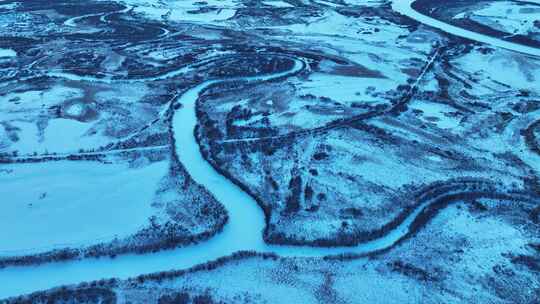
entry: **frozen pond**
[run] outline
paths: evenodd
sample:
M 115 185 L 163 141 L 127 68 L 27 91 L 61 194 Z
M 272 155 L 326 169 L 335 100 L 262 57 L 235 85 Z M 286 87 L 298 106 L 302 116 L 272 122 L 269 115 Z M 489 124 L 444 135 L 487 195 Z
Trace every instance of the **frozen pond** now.
M 148 219 L 152 214 L 152 208 L 148 203 L 153 197 L 156 183 L 167 173 L 167 162 L 161 162 L 135 169 L 130 169 L 124 164 L 115 164 L 107 165 L 94 162 L 53 161 L 49 162 L 8 165 L 2 167 L 0 174 L 0 194 L 3 213 L 0 216 L 0 231 L 6 234 L 9 230 L 9 236 L 0 237 L 0 255 L 21 255 L 42 252 L 58 248 L 86 246 L 128 236 L 136 232 L 148 224 Z M 143 179 L 149 182 L 140 183 Z

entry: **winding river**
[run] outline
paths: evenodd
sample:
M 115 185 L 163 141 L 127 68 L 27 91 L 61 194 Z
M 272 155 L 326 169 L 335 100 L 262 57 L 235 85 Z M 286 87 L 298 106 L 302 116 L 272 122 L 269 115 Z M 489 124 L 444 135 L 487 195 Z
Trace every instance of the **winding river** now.
M 540 56 L 540 49 L 519 44 L 492 37 L 449 24 L 431 17 L 424 15 L 413 9 L 411 6 L 415 0 L 392 0 L 392 9 L 397 12 L 421 23 L 440 30 L 449 34 L 469 39 L 475 41 L 495 46 L 501 48 L 529 55 Z M 540 4 L 540 0 L 532 0 L 531 2 Z
M 219 83 L 231 80 L 253 82 L 260 82 L 288 76 L 298 72 L 305 68 L 305 63 L 297 59 L 293 68 L 288 71 L 275 74 L 224 80 L 209 80 L 189 90 L 181 96 L 179 101 L 183 106 L 174 112 L 173 127 L 176 145 L 175 150 L 180 160 L 194 180 L 205 187 L 225 206 L 229 214 L 229 221 L 222 232 L 204 243 L 176 249 L 141 255 L 127 254 L 115 258 L 87 259 L 25 267 L 10 267 L 0 270 L 0 298 L 18 295 L 63 285 L 114 277 L 123 279 L 147 273 L 187 268 L 225 256 L 241 250 L 252 250 L 260 252 L 273 252 L 286 257 L 317 257 L 347 253 L 362 254 L 390 247 L 406 235 L 411 224 L 428 204 L 427 202 L 420 205 L 403 220 L 397 227 L 381 238 L 352 247 L 321 248 L 298 246 L 284 246 L 268 245 L 263 241 L 262 234 L 265 224 L 264 214 L 254 199 L 216 171 L 203 157 L 194 136 L 193 131 L 197 123 L 195 108 L 200 94 L 206 89 Z M 410 8 L 411 0 L 394 0 L 393 5 L 394 10 L 433 27 L 440 28 L 448 33 L 491 44 L 495 46 L 531 55 L 540 56 L 539 50 L 493 38 L 444 24 L 439 21 L 419 14 Z

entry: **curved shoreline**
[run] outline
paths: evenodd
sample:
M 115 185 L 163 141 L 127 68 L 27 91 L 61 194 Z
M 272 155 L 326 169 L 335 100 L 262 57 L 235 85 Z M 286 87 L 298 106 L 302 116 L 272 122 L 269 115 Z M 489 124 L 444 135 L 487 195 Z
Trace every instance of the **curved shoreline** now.
M 219 201 L 224 205 L 229 213 L 229 220 L 222 232 L 203 243 L 168 251 L 144 255 L 127 254 L 115 259 L 107 258 L 96 260 L 90 259 L 49 264 L 33 267 L 10 267 L 0 270 L 0 298 L 17 295 L 62 285 L 113 277 L 118 278 L 128 278 L 147 273 L 154 273 L 176 269 L 197 269 L 224 257 L 240 252 L 271 252 L 268 256 L 299 257 L 343 257 L 348 255 L 357 257 L 373 255 L 390 249 L 411 236 L 449 203 L 465 198 L 478 197 L 496 197 L 516 199 L 512 193 L 504 194 L 495 191 L 493 183 L 470 179 L 474 185 L 468 190 L 468 180 L 457 180 L 455 185 L 447 185 L 453 181 L 440 182 L 441 187 L 428 187 L 415 206 L 386 233 L 382 237 L 362 243 L 355 247 L 335 247 L 283 246 L 266 244 L 261 232 L 266 228 L 265 212 L 256 204 L 257 199 L 249 195 L 245 188 L 228 178 L 208 162 L 193 132 L 197 124 L 196 105 L 201 93 L 215 84 L 231 81 L 263 82 L 286 78 L 306 68 L 296 60 L 295 67 L 289 71 L 276 74 L 223 80 L 209 80 L 185 92 L 181 97 L 184 106 L 176 110 L 172 120 L 175 142 L 175 154 L 195 181 L 204 186 Z M 527 47 L 511 43 L 511 49 L 497 44 L 505 41 L 444 24 L 448 33 L 474 40 L 479 35 L 484 37 L 477 41 L 535 56 L 540 56 L 540 50 L 534 49 L 534 53 L 527 53 Z M 404 13 L 394 7 L 408 2 L 407 6 L 410 10 L 410 0 L 394 0 L 393 5 L 394 10 Z M 432 19 L 424 24 L 436 27 L 438 20 Z M 421 22 L 426 16 L 417 18 L 404 14 Z M 485 37 L 488 41 L 495 40 L 495 43 L 486 42 Z M 452 32 L 457 28 L 457 34 Z
M 469 18 L 457 19 L 452 18 L 452 19 L 445 18 L 440 15 L 435 14 L 431 14 L 432 9 L 439 7 L 436 3 L 434 7 L 430 6 L 431 2 L 428 0 L 415 0 L 411 5 L 413 9 L 420 13 L 442 21 L 447 22 L 452 25 L 462 28 L 471 28 L 475 32 L 491 37 L 533 48 L 540 48 L 540 40 L 532 38 L 523 33 L 519 34 L 506 32 L 502 29 L 495 28 Z M 511 0 L 516 3 L 539 6 L 540 3 L 532 1 Z
M 417 206 L 393 229 L 380 238 L 363 243 L 355 247 L 341 247 L 279 246 L 265 243 L 262 234 L 266 221 L 262 210 L 253 198 L 216 170 L 205 160 L 193 132 L 197 124 L 196 103 L 200 94 L 211 86 L 222 81 L 210 80 L 189 90 L 182 95 L 183 106 L 176 110 L 172 120 L 175 143 L 175 153 L 195 182 L 204 185 L 214 197 L 224 205 L 229 215 L 229 220 L 222 232 L 202 243 L 173 250 L 142 255 L 128 254 L 115 258 L 89 259 L 46 264 L 34 267 L 8 267 L 0 271 L 0 286 L 8 286 L 0 291 L 0 297 L 8 297 L 59 286 L 113 277 L 123 279 L 149 273 L 192 268 L 240 251 L 267 252 L 284 257 L 319 257 L 368 256 L 384 252 L 415 232 L 414 225 L 425 211 L 442 196 L 463 193 L 462 196 L 474 196 L 474 193 L 494 193 L 491 183 L 475 179 L 438 183 L 429 188 L 420 196 Z M 224 80 L 229 81 L 272 81 L 297 73 L 305 67 L 303 62 L 296 61 L 294 68 L 288 71 L 271 75 Z M 27 277 L 42 278 L 34 280 L 30 285 Z
M 392 0 L 392 7 L 393 10 L 419 22 L 450 34 L 471 40 L 488 44 L 501 48 L 517 52 L 528 55 L 540 57 L 540 49 L 519 44 L 492 37 L 452 25 L 420 13 L 412 8 L 412 5 L 416 0 Z

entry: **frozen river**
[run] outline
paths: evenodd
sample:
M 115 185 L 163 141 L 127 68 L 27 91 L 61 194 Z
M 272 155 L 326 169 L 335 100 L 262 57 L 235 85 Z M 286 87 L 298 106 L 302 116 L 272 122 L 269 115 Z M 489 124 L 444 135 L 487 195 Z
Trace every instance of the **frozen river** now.
M 180 160 L 194 180 L 207 188 L 228 210 L 229 220 L 222 233 L 203 243 L 173 250 L 141 255 L 122 255 L 113 259 L 108 258 L 80 260 L 25 267 L 10 267 L 0 270 L 0 297 L 9 297 L 57 286 L 107 278 L 126 278 L 148 273 L 187 268 L 228 255 L 241 250 L 252 250 L 260 252 L 273 252 L 283 256 L 308 257 L 317 257 L 347 253 L 363 254 L 389 247 L 406 234 L 410 224 L 422 209 L 423 205 L 415 211 L 398 227 L 382 238 L 353 247 L 320 248 L 304 246 L 279 246 L 266 244 L 262 237 L 265 221 L 264 215 L 254 199 L 218 172 L 203 158 L 193 132 L 197 122 L 195 108 L 199 95 L 207 88 L 220 82 L 218 79 L 203 83 L 189 90 L 181 96 L 179 101 L 183 106 L 176 111 L 173 118 L 173 125 L 177 154 Z M 266 81 L 296 73 L 305 67 L 305 62 L 297 61 L 292 69 L 282 73 L 246 78 L 225 80 L 257 81 Z
M 122 279 L 148 273 L 187 268 L 228 255 L 241 250 L 254 250 L 260 252 L 274 252 L 281 256 L 302 257 L 318 257 L 348 253 L 362 254 L 390 247 L 406 235 L 412 222 L 425 207 L 427 203 L 420 205 L 396 228 L 381 238 L 352 247 L 320 248 L 296 246 L 278 246 L 265 244 L 262 235 L 265 224 L 264 214 L 254 199 L 216 171 L 202 156 L 193 132 L 197 124 L 197 118 L 195 113 L 196 103 L 201 93 L 206 89 L 221 82 L 235 80 L 239 81 L 260 82 L 288 76 L 305 68 L 305 62 L 296 59 L 293 69 L 280 73 L 239 79 L 213 80 L 205 82 L 189 90 L 180 97 L 179 101 L 183 106 L 174 112 L 173 125 L 177 156 L 194 180 L 210 191 L 225 207 L 229 214 L 229 220 L 223 232 L 203 243 L 178 249 L 140 255 L 130 254 L 114 258 L 88 259 L 26 267 L 10 267 L 0 270 L 0 298 L 18 295 L 57 286 L 114 277 Z M 448 33 L 511 50 L 540 57 L 540 50 L 493 38 L 443 23 L 415 12 L 410 6 L 411 0 L 395 0 L 392 5 L 395 10 L 420 22 L 440 29 Z
M 535 56 L 540 56 L 540 49 L 519 44 L 492 37 L 449 24 L 422 14 L 412 8 L 411 5 L 415 0 L 392 0 L 392 6 L 393 10 L 411 18 L 421 23 L 443 31 L 450 34 L 483 43 L 492 45 L 500 48 Z M 540 4 L 540 1 L 535 1 L 530 1 L 531 2 Z

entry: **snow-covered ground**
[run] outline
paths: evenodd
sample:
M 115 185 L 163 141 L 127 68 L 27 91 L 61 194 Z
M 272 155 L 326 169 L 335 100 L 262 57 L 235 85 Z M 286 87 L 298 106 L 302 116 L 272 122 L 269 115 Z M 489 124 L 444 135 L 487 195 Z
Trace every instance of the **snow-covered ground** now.
M 16 52 L 10 49 L 0 49 L 0 57 L 14 57 L 18 54 Z
M 46 140 L 40 140 L 38 127 L 35 123 L 17 122 L 10 124 L 21 130 L 19 135 L 21 139 L 10 147 L 13 151 L 17 151 L 22 154 L 32 154 L 33 152 L 42 153 L 49 153 L 54 152 L 59 153 L 63 153 L 75 151 L 79 149 L 85 149 L 103 146 L 108 143 L 107 139 L 101 136 L 95 136 L 89 137 L 84 135 L 92 128 L 85 123 L 70 119 L 59 118 L 49 121 L 43 136 Z
M 488 3 L 487 3 L 485 7 L 475 11 L 469 12 L 461 16 L 456 16 L 453 18 L 469 18 L 481 24 L 485 24 L 498 30 L 509 33 L 512 35 L 527 35 L 536 33 L 536 34 L 540 33 L 540 28 L 535 26 L 535 22 L 540 21 L 540 6 L 538 5 L 527 4 L 522 2 L 506 1 L 493 1 Z
M 138 256 L 121 256 L 114 259 L 105 258 L 95 261 L 84 261 L 67 263 L 65 267 L 58 268 L 53 264 L 37 267 L 32 270 L 32 276 L 47 276 L 48 280 L 36 281 L 32 284 L 24 284 L 28 269 L 10 268 L 0 271 L 0 283 L 10 287 L 2 290 L 2 296 L 16 295 L 38 289 L 43 289 L 72 282 L 80 282 L 99 277 L 109 277 L 128 278 L 137 274 L 179 268 L 186 268 L 241 250 L 251 250 L 275 252 L 283 256 L 294 256 L 317 257 L 331 254 L 348 253 L 362 254 L 390 247 L 408 233 L 411 224 L 429 202 L 418 207 L 397 227 L 383 237 L 352 248 L 324 248 L 265 245 L 260 234 L 264 224 L 264 217 L 254 200 L 229 180 L 217 172 L 205 161 L 193 136 L 192 128 L 196 125 L 195 103 L 201 91 L 217 81 L 209 81 L 186 92 L 182 97 L 183 107 L 179 109 L 174 118 L 173 123 L 179 157 L 195 181 L 207 186 L 209 191 L 227 207 L 230 223 L 221 234 L 203 244 L 161 253 Z M 261 81 L 279 77 L 301 69 L 303 65 L 298 62 L 293 70 L 277 74 L 243 79 L 250 81 Z
M 531 47 L 507 41 L 494 37 L 492 37 L 469 30 L 456 26 L 450 24 L 422 14 L 414 10 L 410 5 L 416 0 L 394 0 L 392 3 L 392 8 L 396 11 L 422 23 L 441 30 L 450 34 L 476 41 L 483 43 L 490 44 L 502 48 L 530 55 L 540 56 L 540 48 Z
M 46 88 L 29 83 L 22 83 L 19 90 L 0 96 L 1 129 L 5 132 L 4 146 L 0 147 L 0 152 L 9 153 L 16 152 L 20 155 L 24 155 L 48 153 L 73 153 L 81 150 L 94 150 L 120 140 L 132 134 L 159 116 L 157 111 L 163 111 L 163 107 L 151 105 L 143 101 L 147 98 L 153 98 L 158 90 L 151 92 L 143 85 L 139 83 L 125 84 L 103 84 L 94 87 L 91 81 L 78 80 L 78 85 L 70 85 L 71 79 L 54 81 Z
M 261 3 L 272 6 L 277 7 L 283 8 L 283 7 L 287 8 L 294 7 L 294 6 L 287 2 L 278 0 L 272 0 L 268 1 L 264 1 Z
M 479 56 L 479 51 L 476 50 L 454 61 L 457 67 L 463 70 L 471 69 L 475 69 L 474 79 L 482 83 L 499 83 L 504 84 L 511 88 L 515 88 L 534 91 L 538 89 L 537 81 L 540 81 L 540 61 L 535 58 L 527 58 L 519 55 L 515 55 L 511 52 L 506 52 L 497 50 L 490 56 Z
M 527 216 L 521 212 L 518 219 L 504 211 L 499 216 L 493 211 L 498 208 L 503 209 L 511 203 L 506 201 L 481 201 L 491 210 L 482 212 L 461 204 L 447 208 L 440 213 L 414 238 L 406 240 L 390 251 L 369 259 L 326 260 L 309 258 L 283 258 L 246 255 L 227 261 L 213 263 L 214 267 L 202 268 L 184 273 L 167 273 L 110 283 L 104 282 L 98 285 L 103 295 L 114 294 L 120 303 L 164 303 L 168 299 L 172 302 L 187 299 L 197 300 L 210 299 L 214 302 L 287 303 L 291 301 L 302 303 L 336 303 L 342 302 L 364 303 L 485 303 L 503 303 L 510 302 L 525 303 L 536 300 L 532 291 L 540 286 L 533 273 L 520 263 L 520 258 L 534 256 L 534 249 L 527 244 L 530 239 L 530 231 L 520 225 Z M 58 296 L 70 290 L 83 295 L 87 287 L 81 286 L 51 291 Z M 437 235 L 437 242 L 432 238 Z
M 148 18 L 159 20 L 165 20 L 181 22 L 189 22 L 209 24 L 221 22 L 228 19 L 234 15 L 238 7 L 243 7 L 241 2 L 233 0 L 213 0 L 202 3 L 196 0 L 184 1 L 177 0 L 164 2 L 162 1 L 132 0 L 122 1 L 132 7 L 134 13 L 141 14 Z
M 68 247 L 84 247 L 118 238 L 124 238 L 148 225 L 148 219 L 153 213 L 151 204 L 158 182 L 166 174 L 168 167 L 167 162 L 160 162 L 137 168 L 130 168 L 125 164 L 102 164 L 98 162 L 84 162 L 61 161 L 57 162 L 4 165 L 0 166 L 0 196 L 2 197 L 0 221 L 0 230 L 7 234 L 0 238 L 0 255 L 7 255 L 11 256 L 41 252 Z
M 229 222 L 220 233 L 200 244 L 155 253 L 152 246 L 141 255 L 123 254 L 115 258 L 86 259 L 28 267 L 0 268 L 0 296 L 12 296 L 60 285 L 116 277 L 124 279 L 151 272 L 190 268 L 242 250 L 274 252 L 285 258 L 277 261 L 253 259 L 235 261 L 220 268 L 162 281 L 129 281 L 115 286 L 119 302 L 157 302 L 162 295 L 185 290 L 228 302 L 290 301 L 335 303 L 342 302 L 465 302 L 473 292 L 479 302 L 534 302 L 533 291 L 540 287 L 537 271 L 538 216 L 536 199 L 527 197 L 539 171 L 537 158 L 519 134 L 537 118 L 538 50 L 451 26 L 413 11 L 408 0 L 394 0 L 394 9 L 428 25 L 420 26 L 390 10 L 384 1 L 349 2 L 320 0 L 297 6 L 291 1 L 264 1 L 265 6 L 237 1 L 164 1 L 128 0 L 130 9 L 120 10 L 118 19 L 106 12 L 53 9 L 11 16 L 19 34 L 33 32 L 27 20 L 41 19 L 50 31 L 65 31 L 59 24 L 84 39 L 55 39 L 28 51 L 19 45 L 14 59 L 32 76 L 0 85 L 0 147 L 3 161 L 40 160 L 41 156 L 14 157 L 18 153 L 65 152 L 81 157 L 94 154 L 76 151 L 114 144 L 113 156 L 97 161 L 49 161 L 0 165 L 0 228 L 6 237 L 0 238 L 0 256 L 41 252 L 52 248 L 79 247 L 130 236 L 149 225 L 148 237 L 174 243 L 174 236 L 213 235 L 228 212 Z M 320 258 L 335 254 L 375 255 L 346 262 Z M 211 141 L 236 128 L 253 138 L 234 137 L 215 142 Z M 454 43 L 454 35 L 463 36 L 492 46 Z M 137 157 L 158 143 L 172 150 Z M 260 198 L 259 203 L 231 181 L 230 176 Z M 327 240 L 329 248 L 296 246 L 302 244 L 318 245 L 317 240 Z M 265 224 L 270 233 L 272 245 L 263 242 Z M 353 117 L 358 119 L 325 126 L 326 122 Z M 201 147 L 193 135 L 198 123 L 201 137 Z M 139 30 L 144 34 L 127 39 L 125 33 Z M 451 34 L 445 37 L 428 26 L 439 28 Z M 114 72 L 115 77 L 101 78 L 103 71 Z M 439 214 L 430 211 L 450 203 Z M 516 105 L 527 102 L 527 111 Z M 86 31 L 86 24 L 100 32 Z M 268 126 L 279 128 L 277 136 Z

